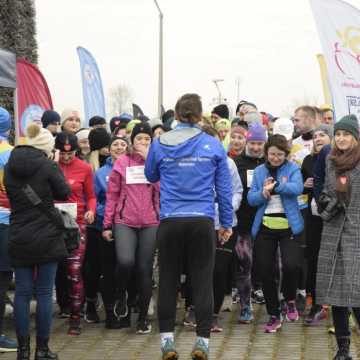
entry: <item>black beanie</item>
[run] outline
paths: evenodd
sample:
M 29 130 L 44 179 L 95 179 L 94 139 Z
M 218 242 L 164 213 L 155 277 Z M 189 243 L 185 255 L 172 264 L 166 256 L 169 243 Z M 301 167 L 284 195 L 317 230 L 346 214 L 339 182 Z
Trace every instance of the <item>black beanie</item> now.
M 61 151 L 62 152 L 69 152 L 76 151 L 78 148 L 78 141 L 76 136 L 67 132 L 61 132 L 56 136 L 55 141 L 55 148 Z
M 106 120 L 103 117 L 99 116 L 92 116 L 94 117 L 90 118 L 89 122 L 89 126 L 92 127 L 98 125 L 104 125 L 106 124 Z
M 110 135 L 105 128 L 95 128 L 97 129 L 92 129 L 89 134 L 89 140 L 90 150 L 92 151 L 99 150 L 105 147 L 108 147 L 110 142 Z
M 121 117 L 116 116 L 114 117 L 110 120 L 110 130 L 112 134 L 118 126 L 119 128 L 120 123 L 122 122 L 120 118 Z
M 354 136 L 357 141 L 359 141 L 359 124 L 356 115 L 351 114 L 346 116 L 345 116 L 335 123 L 334 130 L 334 134 L 338 130 L 342 130 L 346 131 L 350 133 Z
M 41 118 L 41 120 L 43 128 L 47 128 L 47 126 L 51 124 L 54 125 L 59 125 L 61 120 L 61 118 L 59 114 L 55 111 L 51 110 L 46 110 L 43 114 Z
M 133 144 L 135 136 L 141 133 L 143 133 L 148 134 L 152 139 L 152 131 L 150 126 L 147 122 L 145 123 L 136 124 L 133 129 L 131 135 L 131 143 Z
M 127 138 L 122 136 L 112 136 L 110 140 L 109 147 L 111 146 L 113 142 L 117 140 L 121 140 L 124 141 L 129 147 L 129 142 Z
M 229 119 L 229 110 L 226 104 L 221 104 L 213 108 L 212 114 L 213 113 L 214 113 L 220 117 L 220 118 Z

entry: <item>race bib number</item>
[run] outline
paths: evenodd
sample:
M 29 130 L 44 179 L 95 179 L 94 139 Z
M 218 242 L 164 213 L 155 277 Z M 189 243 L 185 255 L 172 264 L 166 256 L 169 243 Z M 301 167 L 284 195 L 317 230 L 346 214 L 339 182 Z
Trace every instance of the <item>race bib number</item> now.
M 247 187 L 250 188 L 252 184 L 254 174 L 254 170 L 247 170 Z
M 67 212 L 72 218 L 76 219 L 77 217 L 77 203 L 56 203 L 55 206 L 59 210 Z
M 265 212 L 265 214 L 271 214 L 284 213 L 284 210 L 280 195 L 272 195 L 267 205 Z
M 132 166 L 126 168 L 126 184 L 149 184 L 149 183 L 146 178 L 144 172 L 144 166 Z

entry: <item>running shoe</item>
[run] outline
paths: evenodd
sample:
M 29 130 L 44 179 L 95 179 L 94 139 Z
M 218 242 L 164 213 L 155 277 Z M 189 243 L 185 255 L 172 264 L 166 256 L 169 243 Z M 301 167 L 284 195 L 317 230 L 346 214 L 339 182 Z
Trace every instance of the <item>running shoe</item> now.
M 71 316 L 69 320 L 69 324 L 68 335 L 75 336 L 77 336 L 81 334 L 80 317 L 81 316 Z
M 213 316 L 212 326 L 211 328 L 211 332 L 216 333 L 222 332 L 223 331 L 223 327 L 221 325 L 219 321 L 218 316 Z
M 295 301 L 290 301 L 286 303 L 288 304 L 287 305 L 286 318 L 287 320 L 293 322 L 298 320 L 299 319 L 299 315 L 298 310 L 297 310 Z
M 238 321 L 242 324 L 248 324 L 252 322 L 253 320 L 254 319 L 252 310 L 251 305 L 247 305 L 242 308 L 240 314 Z
M 0 353 L 3 352 L 16 352 L 17 350 L 17 343 L 15 340 L 11 339 L 4 335 L 0 335 Z
M 274 316 L 270 316 L 268 323 L 265 325 L 264 329 L 265 333 L 275 333 L 281 328 L 282 324 L 281 315 L 280 317 Z
M 264 295 L 262 289 L 258 289 L 258 290 L 253 291 L 251 295 L 252 299 L 252 302 L 258 304 L 265 304 L 265 300 Z
M 84 320 L 88 323 L 99 323 L 100 321 L 99 317 L 97 312 L 95 303 L 91 302 L 87 302 L 86 308 L 84 316 Z
M 231 312 L 232 310 L 232 299 L 231 295 L 226 295 L 223 302 L 222 309 L 223 312 Z
M 196 326 L 196 322 L 194 309 L 193 307 L 189 307 L 185 314 L 185 316 L 183 322 L 184 326 L 195 328 Z
M 176 350 L 174 341 L 170 338 L 169 337 L 166 341 L 165 345 L 162 347 L 161 348 L 162 356 L 162 360 L 176 360 L 179 358 Z
M 71 312 L 69 307 L 63 307 L 65 308 L 60 308 L 60 310 L 58 314 L 58 318 L 61 319 L 63 319 L 70 318 L 70 314 Z
M 205 343 L 203 339 L 199 338 L 197 338 L 193 349 L 191 354 L 192 360 L 208 360 L 209 358 L 209 348 L 207 344 Z
M 127 306 L 128 295 L 126 291 L 124 291 L 121 295 L 120 293 L 119 299 L 116 300 L 114 307 L 114 314 L 118 319 L 126 317 L 128 313 L 128 304 Z
M 296 301 L 296 307 L 299 313 L 302 314 L 305 312 L 306 306 L 306 297 L 299 293 L 297 296 Z
M 142 335 L 151 333 L 152 327 L 148 320 L 147 319 L 141 320 L 139 319 L 137 326 L 137 330 L 136 333 Z
M 321 306 L 317 305 L 313 305 L 309 313 L 305 318 L 304 323 L 307 326 L 315 326 L 319 324 L 321 320 L 323 320 L 327 318 L 327 313 L 326 309 Z

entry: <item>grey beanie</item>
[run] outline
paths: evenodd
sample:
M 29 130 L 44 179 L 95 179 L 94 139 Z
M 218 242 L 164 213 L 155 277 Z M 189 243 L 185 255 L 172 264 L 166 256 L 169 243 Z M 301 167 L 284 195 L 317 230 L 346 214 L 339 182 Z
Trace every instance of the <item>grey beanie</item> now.
M 323 132 L 331 138 L 329 139 L 332 139 L 334 135 L 334 130 L 333 126 L 331 126 L 327 124 L 321 124 L 313 131 L 313 135 L 314 134 L 319 131 Z

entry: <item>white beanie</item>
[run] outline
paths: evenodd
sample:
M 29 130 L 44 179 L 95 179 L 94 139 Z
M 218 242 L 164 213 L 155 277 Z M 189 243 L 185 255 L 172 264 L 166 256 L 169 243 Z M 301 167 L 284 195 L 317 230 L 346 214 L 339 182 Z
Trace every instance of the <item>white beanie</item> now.
M 76 136 L 78 141 L 85 140 L 83 139 L 88 139 L 90 131 L 90 129 L 87 129 L 85 128 L 80 130 L 75 134 Z
M 65 121 L 75 115 L 76 117 L 77 115 L 80 119 L 80 115 L 79 111 L 69 108 L 68 108 L 64 110 L 63 111 L 61 115 L 61 125 L 64 125 Z
M 28 126 L 26 130 L 27 140 L 27 144 L 42 151 L 46 153 L 49 158 L 54 148 L 55 144 L 55 140 L 53 136 L 50 131 L 41 127 L 37 123 L 33 123 Z

